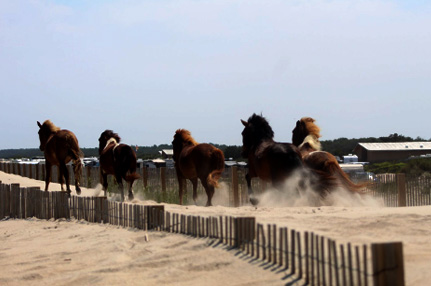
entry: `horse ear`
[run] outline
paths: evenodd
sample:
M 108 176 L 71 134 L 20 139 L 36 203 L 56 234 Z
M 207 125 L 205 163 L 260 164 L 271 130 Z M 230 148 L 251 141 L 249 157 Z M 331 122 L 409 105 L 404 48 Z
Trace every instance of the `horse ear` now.
M 38 120 L 37 123 L 40 129 L 42 126 L 41 124 Z
M 248 122 L 245 121 L 241 119 L 241 123 L 246 127 L 248 126 Z

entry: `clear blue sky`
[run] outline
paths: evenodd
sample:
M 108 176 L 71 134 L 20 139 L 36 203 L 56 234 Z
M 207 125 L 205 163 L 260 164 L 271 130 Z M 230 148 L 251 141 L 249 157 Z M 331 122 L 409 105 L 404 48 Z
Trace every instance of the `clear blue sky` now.
M 188 128 L 197 141 L 241 145 L 241 119 L 247 119 L 253 112 L 264 113 L 274 130 L 276 140 L 290 142 L 292 129 L 298 119 L 304 116 L 314 117 L 322 130 L 322 140 L 344 137 L 351 138 L 388 135 L 394 132 L 408 136 L 431 139 L 431 1 L 363 1 L 359 0 L 259 1 L 204 0 L 150 1 L 40 1 L 0 0 L 0 149 L 39 147 L 36 120 L 50 119 L 60 127 L 74 131 L 83 147 L 97 147 L 99 134 L 108 128 L 118 132 L 125 143 L 143 145 L 170 143 L 176 128 Z

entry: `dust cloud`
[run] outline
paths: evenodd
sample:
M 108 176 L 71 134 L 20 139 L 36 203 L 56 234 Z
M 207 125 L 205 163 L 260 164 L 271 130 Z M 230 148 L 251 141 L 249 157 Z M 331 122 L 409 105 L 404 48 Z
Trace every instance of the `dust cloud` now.
M 366 206 L 371 207 L 383 207 L 384 205 L 383 201 L 366 194 L 354 193 L 340 186 L 322 198 L 319 190 L 312 186 L 311 182 L 312 178 L 311 174 L 306 174 L 297 172 L 290 177 L 284 184 L 282 189 L 280 190 L 272 188 L 266 190 L 261 194 L 255 196 L 259 201 L 259 206 L 276 207 L 284 207 L 288 206 L 297 207 L 310 206 L 314 207 L 319 206 L 362 207 Z

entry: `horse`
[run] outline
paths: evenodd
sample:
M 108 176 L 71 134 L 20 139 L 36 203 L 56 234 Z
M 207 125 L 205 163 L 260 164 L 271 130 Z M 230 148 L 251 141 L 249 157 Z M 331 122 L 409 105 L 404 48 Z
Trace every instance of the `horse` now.
M 336 158 L 330 152 L 321 151 L 321 145 L 319 139 L 321 137 L 320 133 L 320 129 L 315 123 L 315 119 L 308 117 L 304 117 L 296 122 L 296 126 L 292 131 L 292 143 L 298 147 L 306 167 L 318 174 L 320 178 L 324 180 L 327 192 L 328 192 L 335 187 L 341 186 L 352 192 L 360 192 L 365 185 L 363 184 L 356 184 L 351 181 L 349 177 L 341 168 Z
M 69 183 L 69 173 L 66 164 L 72 160 L 75 179 L 75 189 L 77 194 L 80 195 L 81 191 L 79 182 L 82 172 L 82 165 L 80 157 L 82 157 L 82 153 L 79 147 L 78 141 L 74 133 L 68 130 L 61 129 L 53 124 L 50 120 L 46 120 L 42 125 L 38 120 L 37 123 L 39 127 L 38 136 L 39 134 L 40 145 L 39 149 L 44 152 L 46 173 L 45 180 L 45 191 L 48 191 L 48 187 L 51 179 L 51 167 L 55 165 L 59 167 L 59 175 L 61 186 L 61 190 L 64 191 L 63 186 L 63 182 L 66 181 L 66 189 L 70 197 L 71 190 Z
M 179 201 L 182 206 L 183 202 L 183 183 L 186 178 L 191 181 L 193 188 L 193 199 L 196 205 L 197 195 L 197 184 L 199 178 L 207 194 L 207 201 L 206 206 L 213 206 L 211 201 L 215 191 L 215 188 L 219 188 L 218 181 L 224 169 L 224 155 L 221 150 L 209 144 L 196 142 L 191 135 L 190 131 L 183 129 L 177 129 L 172 142 L 173 150 L 173 156 L 179 187 Z
M 251 178 L 258 177 L 264 181 L 269 182 L 277 189 L 281 189 L 287 178 L 291 176 L 295 170 L 303 170 L 302 158 L 298 148 L 294 144 L 277 142 L 273 141 L 274 133 L 271 127 L 265 118 L 254 113 L 247 121 L 241 120 L 244 127 L 242 134 L 242 156 L 248 160 L 249 169 L 245 177 L 247 182 L 248 191 L 250 202 L 254 205 L 258 204 L 258 200 L 254 197 L 251 185 Z
M 115 133 L 111 130 L 106 130 L 100 134 L 99 143 L 100 168 L 101 178 L 101 182 L 104 191 L 104 195 L 106 195 L 108 185 L 107 176 L 110 175 L 114 175 L 117 183 L 119 186 L 121 194 L 121 200 L 124 201 L 123 179 L 129 183 L 128 196 L 128 200 L 133 200 L 134 197 L 132 189 L 133 182 L 141 177 L 137 172 L 136 174 L 137 162 L 136 154 L 133 149 L 127 144 L 120 144 L 121 139 L 117 133 Z

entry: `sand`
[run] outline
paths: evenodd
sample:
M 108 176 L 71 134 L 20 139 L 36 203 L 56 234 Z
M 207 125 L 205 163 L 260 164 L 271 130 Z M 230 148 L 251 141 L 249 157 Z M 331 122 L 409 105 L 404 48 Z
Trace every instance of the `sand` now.
M 0 222 L 0 285 L 132 285 L 283 285 L 287 281 L 283 279 L 286 273 L 273 271 L 260 262 L 248 259 L 234 250 L 229 250 L 222 246 L 214 246 L 208 239 L 196 239 L 181 235 L 156 232 L 149 232 L 72 220 L 43 221 L 34 218 L 25 220 L 6 220 Z M 226 207 L 226 189 L 217 189 L 214 207 L 188 206 L 165 204 L 165 210 L 173 212 L 209 216 L 213 215 L 254 216 L 258 223 L 269 223 L 292 228 L 298 231 L 312 231 L 340 242 L 362 243 L 403 241 L 406 285 L 428 285 L 431 278 L 429 270 L 431 266 L 431 206 L 394 208 L 383 207 L 380 201 L 371 198 L 351 196 L 339 190 L 331 199 L 331 206 L 307 206 L 308 200 L 269 191 L 265 196 L 260 198 L 262 203 L 259 207 L 245 206 L 237 208 Z M 22 186 L 44 186 L 42 182 L 0 172 L 0 180 L 4 183 L 18 183 Z M 101 190 L 83 189 L 82 195 L 98 195 Z M 134 203 L 148 204 L 153 202 L 135 198 Z M 50 190 L 60 190 L 58 184 L 50 184 Z M 203 205 L 205 201 L 204 195 L 198 203 Z

